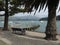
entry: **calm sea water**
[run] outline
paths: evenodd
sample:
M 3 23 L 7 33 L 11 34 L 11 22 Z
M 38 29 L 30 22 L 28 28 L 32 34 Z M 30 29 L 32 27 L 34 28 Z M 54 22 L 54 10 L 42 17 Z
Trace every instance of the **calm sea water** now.
M 39 32 L 45 32 L 46 24 L 47 26 L 47 21 L 9 21 L 9 25 L 20 24 L 20 26 L 24 27 L 22 26 L 28 27 L 29 26 L 40 25 L 40 27 L 34 31 Z M 58 21 L 56 23 L 57 27 L 57 31 L 60 35 L 60 21 Z M 4 24 L 3 21 L 0 21 L 0 27 L 3 27 Z

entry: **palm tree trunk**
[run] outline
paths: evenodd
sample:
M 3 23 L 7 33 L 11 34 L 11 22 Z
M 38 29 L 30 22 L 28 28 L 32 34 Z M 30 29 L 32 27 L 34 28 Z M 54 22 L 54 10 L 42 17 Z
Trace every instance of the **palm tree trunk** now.
M 56 40 L 57 31 L 56 30 L 56 7 L 52 6 L 52 8 L 49 4 L 48 9 L 48 20 L 46 28 L 46 33 L 45 31 L 46 35 L 45 39 L 50 40 Z
M 2 30 L 8 30 L 8 0 L 4 0 L 6 1 L 5 8 L 5 14 L 4 25 L 4 29 Z
M 8 16 L 9 15 L 5 14 L 4 26 L 4 29 L 2 30 L 8 30 Z

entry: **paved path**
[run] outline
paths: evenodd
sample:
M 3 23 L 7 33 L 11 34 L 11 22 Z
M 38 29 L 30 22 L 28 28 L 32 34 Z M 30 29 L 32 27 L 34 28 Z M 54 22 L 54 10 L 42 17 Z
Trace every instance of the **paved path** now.
M 1 32 L 0 36 L 4 39 L 4 41 L 8 42 L 8 44 L 13 45 L 60 45 L 60 43 L 50 42 L 51 41 L 46 41 L 42 39 L 43 40 L 39 39 L 31 38 L 30 36 L 30 38 L 26 36 L 17 35 L 13 34 L 10 32 L 4 31 L 6 32 Z
M 6 43 L 0 40 L 0 45 L 8 45 Z

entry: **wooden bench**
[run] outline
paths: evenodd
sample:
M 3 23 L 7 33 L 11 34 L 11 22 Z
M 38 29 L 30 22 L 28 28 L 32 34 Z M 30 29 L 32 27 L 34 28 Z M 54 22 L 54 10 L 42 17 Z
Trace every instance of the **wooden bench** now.
M 26 31 L 26 29 L 24 28 L 12 28 L 13 32 L 13 33 L 17 33 L 17 31 L 22 32 L 20 33 L 24 35 Z

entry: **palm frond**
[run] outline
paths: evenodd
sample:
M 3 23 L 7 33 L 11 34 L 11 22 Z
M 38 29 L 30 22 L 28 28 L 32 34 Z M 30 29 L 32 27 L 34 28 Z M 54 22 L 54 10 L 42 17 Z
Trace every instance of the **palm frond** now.
M 45 8 L 45 10 L 48 6 L 52 8 L 52 7 L 56 7 L 56 9 L 57 9 L 59 2 L 59 0 L 25 0 L 24 4 L 25 4 L 26 9 L 30 8 L 28 9 L 32 10 L 33 8 L 37 10 L 39 7 L 39 11 L 44 8 L 44 5 L 46 5 Z

